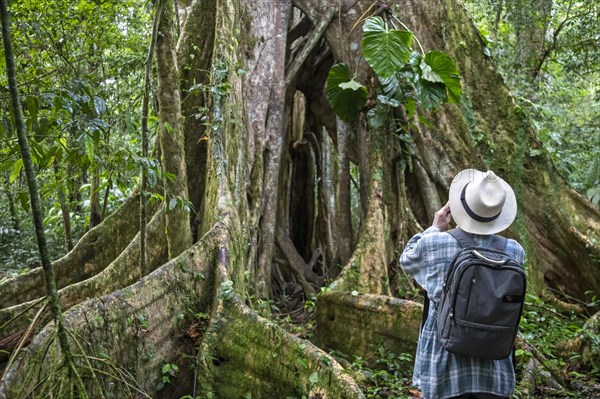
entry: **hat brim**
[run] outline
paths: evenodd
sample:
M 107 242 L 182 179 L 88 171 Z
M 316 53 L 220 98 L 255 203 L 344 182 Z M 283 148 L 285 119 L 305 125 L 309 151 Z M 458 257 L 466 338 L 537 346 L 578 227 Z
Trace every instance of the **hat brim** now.
M 449 201 L 452 217 L 458 226 L 463 230 L 470 233 L 485 235 L 495 234 L 508 228 L 515 219 L 517 211 L 517 204 L 515 195 L 510 185 L 500 178 L 498 178 L 506 192 L 506 198 L 500 216 L 492 222 L 480 222 L 473 219 L 468 215 L 463 206 L 460 198 L 462 191 L 466 184 L 473 181 L 475 176 L 485 173 L 475 169 L 466 169 L 457 174 L 450 186 L 449 195 Z

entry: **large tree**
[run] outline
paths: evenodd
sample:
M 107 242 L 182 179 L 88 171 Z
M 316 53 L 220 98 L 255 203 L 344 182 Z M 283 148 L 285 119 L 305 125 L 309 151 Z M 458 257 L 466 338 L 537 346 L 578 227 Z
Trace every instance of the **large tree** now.
M 176 50 L 173 46 L 173 2 L 162 1 L 156 48 L 161 126 L 156 149 L 166 173 L 172 174 L 164 205 L 156 204 L 147 227 L 148 274 L 143 276 L 139 267 L 138 195 L 85 235 L 68 255 L 54 262 L 62 305 L 69 309 L 64 320 L 81 355 L 77 358 L 92 395 L 154 396 L 162 376 L 177 362 L 181 384 L 161 392 L 167 397 L 194 392 L 212 392 L 218 397 L 321 397 L 364 397 L 357 385 L 321 348 L 293 336 L 253 312 L 247 305 L 286 292 L 295 281 L 307 296 L 335 278 L 329 293 L 319 296 L 317 338 L 319 346 L 366 352 L 383 340 L 405 350 L 415 346 L 419 306 L 392 298 L 403 281 L 396 259 L 409 237 L 426 226 L 445 201 L 453 174 L 465 168 L 493 169 L 516 189 L 520 213 L 508 235 L 522 242 L 527 252 L 527 269 L 532 289 L 542 294 L 549 288 L 580 299 L 599 286 L 600 214 L 586 199 L 568 187 L 540 149 L 540 144 L 497 73 L 463 7 L 454 0 L 438 0 L 377 3 L 370 1 L 281 0 L 254 3 L 229 0 L 195 0 L 188 7 Z M 333 63 L 346 63 L 374 95 L 378 81 L 361 56 L 362 19 L 375 13 L 411 29 L 424 51 L 441 50 L 455 58 L 462 77 L 463 96 L 459 104 L 447 104 L 437 111 L 396 109 L 384 127 L 374 128 L 366 123 L 370 100 L 354 120 L 337 119 L 326 98 L 326 79 Z M 65 386 L 49 377 L 60 365 L 51 324 L 37 333 L 29 349 L 12 363 L 0 387 L 0 396 L 14 397 L 35 390 L 42 394 Z M 21 336 L 44 296 L 42 271 L 36 269 L 0 286 L 0 336 Z M 188 197 L 195 214 L 188 217 L 179 205 Z

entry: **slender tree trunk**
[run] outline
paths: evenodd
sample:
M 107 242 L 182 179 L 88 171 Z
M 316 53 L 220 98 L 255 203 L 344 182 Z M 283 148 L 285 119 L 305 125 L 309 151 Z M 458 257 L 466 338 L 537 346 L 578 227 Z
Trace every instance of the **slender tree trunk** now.
M 67 188 L 81 187 L 83 185 L 88 183 L 86 169 L 71 166 L 67 166 L 66 171 L 67 178 L 69 182 Z M 82 206 L 83 198 L 80 190 L 76 189 L 69 189 L 66 193 L 68 196 L 68 203 L 71 204 L 73 212 L 80 216 L 80 220 L 85 220 L 85 216 L 87 216 L 83 213 Z M 70 151 L 72 148 L 69 148 Z
M 2 25 L 2 34 L 6 64 L 6 69 L 12 106 L 18 138 L 18 142 L 24 166 L 30 196 L 31 208 L 37 242 L 43 270 L 45 275 L 46 286 L 50 302 L 50 306 L 58 331 L 58 337 L 65 364 L 70 371 L 76 375 L 68 338 L 64 325 L 62 312 L 57 292 L 55 276 L 48 251 L 43 222 L 43 216 L 40 197 L 27 137 L 27 130 L 22 112 L 17 85 L 14 58 L 10 34 L 8 10 L 6 0 L 0 0 L 0 14 Z M 81 381 L 77 378 L 79 393 L 86 397 Z
M 370 186 L 371 188 L 372 173 L 371 158 L 375 151 L 373 144 L 372 134 L 367 127 L 365 118 L 360 117 L 358 121 L 357 126 L 358 151 L 359 181 L 359 190 L 361 211 L 360 226 L 364 225 L 364 218 L 367 214 L 371 195 Z
M 113 188 L 113 182 L 112 175 L 111 175 L 108 180 L 105 190 L 103 199 L 102 204 L 102 211 L 101 218 L 103 222 L 108 213 L 108 208 L 109 196 Z
M 145 64 L 144 91 L 142 103 L 141 128 L 141 152 L 143 161 L 141 168 L 140 199 L 140 213 L 139 217 L 140 229 L 140 271 L 141 275 L 146 275 L 148 271 L 147 268 L 147 209 L 147 171 L 148 167 L 147 163 L 148 155 L 148 123 L 149 105 L 151 90 L 151 75 L 155 43 L 157 38 L 158 26 L 161 15 L 161 7 L 156 5 L 152 33 Z
M 500 21 L 504 10 L 504 0 L 498 0 L 495 5 L 495 17 L 493 25 L 492 30 L 494 37 L 494 41 L 495 39 L 496 41 L 499 28 Z
M 96 226 L 101 223 L 102 219 L 102 209 L 100 201 L 100 197 L 99 186 L 100 185 L 99 166 L 94 164 L 93 164 L 91 168 L 90 191 L 90 200 L 89 223 L 88 228 L 90 229 Z
M 63 179 L 61 177 L 60 169 L 58 163 L 55 162 L 54 166 L 54 170 L 55 180 L 57 187 L 57 195 L 59 202 L 61 210 L 63 225 L 65 244 L 69 252 L 73 249 L 73 242 L 71 229 L 70 212 L 67 202 L 62 183 Z
M 187 179 L 183 133 L 181 123 L 182 118 L 181 109 L 180 85 L 175 44 L 174 0 L 160 0 L 161 9 L 156 46 L 158 85 L 158 97 L 160 121 L 160 129 L 158 137 L 161 153 L 162 168 L 166 175 L 165 190 L 165 198 L 167 206 L 167 239 L 169 247 L 169 257 L 172 258 L 178 255 L 192 243 L 192 238 L 189 220 L 189 215 Z
M 333 152 L 331 148 L 333 147 L 326 128 L 322 126 L 318 126 L 317 139 L 320 149 L 319 153 L 320 159 L 317 165 L 318 199 L 319 207 L 320 235 L 321 241 L 325 249 L 324 254 L 326 261 L 326 267 L 333 269 L 338 262 L 336 259 L 338 230 L 336 224 L 337 221 L 336 212 L 335 180 L 336 182 L 334 163 L 332 159 Z

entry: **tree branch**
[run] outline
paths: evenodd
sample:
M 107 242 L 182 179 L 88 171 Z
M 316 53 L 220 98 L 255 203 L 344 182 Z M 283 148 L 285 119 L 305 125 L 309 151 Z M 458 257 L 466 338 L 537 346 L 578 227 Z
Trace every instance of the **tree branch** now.
M 304 63 L 321 38 L 323 34 L 329 25 L 336 11 L 335 7 L 329 7 L 326 13 L 319 21 L 309 35 L 306 43 L 295 59 L 291 63 L 286 72 L 285 81 L 286 88 L 290 85 L 292 81 L 296 78 L 301 67 Z
M 567 12 L 567 17 L 562 21 L 554 32 L 552 38 L 552 42 L 551 46 L 544 51 L 537 65 L 533 74 L 533 81 L 536 80 L 541 70 L 543 65 L 552 52 L 557 49 L 558 37 L 561 32 L 567 25 L 567 23 L 578 18 L 588 14 L 579 14 L 572 16 L 568 16 L 572 5 L 572 1 L 569 5 L 569 9 Z
M 301 20 L 290 29 L 288 33 L 287 38 L 288 47 L 297 39 L 302 36 L 306 35 L 310 30 L 311 24 L 310 20 L 308 16 L 304 15 Z

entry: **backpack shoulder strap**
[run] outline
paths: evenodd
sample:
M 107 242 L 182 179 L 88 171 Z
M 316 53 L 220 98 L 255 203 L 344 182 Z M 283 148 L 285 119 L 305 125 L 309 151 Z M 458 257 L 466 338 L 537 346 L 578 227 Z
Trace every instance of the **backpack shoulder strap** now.
M 508 245 L 508 241 L 509 240 L 504 237 L 496 235 L 493 235 L 492 238 L 490 245 L 491 248 L 501 251 L 506 252 L 506 250 Z
M 448 231 L 448 233 L 454 237 L 460 244 L 463 248 L 472 247 L 477 245 L 474 239 L 468 234 L 458 227 L 456 228 Z

